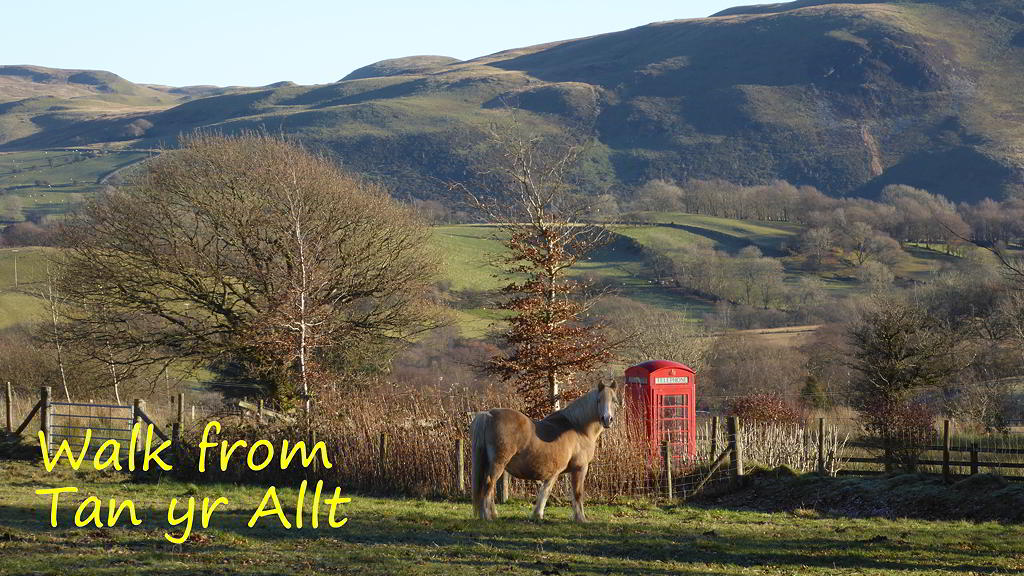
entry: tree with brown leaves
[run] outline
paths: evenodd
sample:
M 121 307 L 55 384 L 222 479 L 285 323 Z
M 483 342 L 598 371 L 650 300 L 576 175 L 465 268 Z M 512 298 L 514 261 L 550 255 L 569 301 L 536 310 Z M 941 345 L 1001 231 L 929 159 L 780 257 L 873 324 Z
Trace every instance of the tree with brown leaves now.
M 491 359 L 486 366 L 488 371 L 517 386 L 529 414 L 539 417 L 559 408 L 574 396 L 573 377 L 580 371 L 592 370 L 610 358 L 612 347 L 604 335 L 604 326 L 598 322 L 588 322 L 588 313 L 598 297 L 587 282 L 569 277 L 572 268 L 609 241 L 607 229 L 584 221 L 589 206 L 572 192 L 571 179 L 580 151 L 577 146 L 555 144 L 538 137 L 524 135 L 517 124 L 508 129 L 492 131 L 494 169 L 487 174 L 499 186 L 498 193 L 487 199 L 478 194 L 469 193 L 471 202 L 499 231 L 499 239 L 507 249 L 501 258 L 501 266 L 508 279 L 501 307 L 511 313 L 503 337 L 508 346 L 508 352 Z

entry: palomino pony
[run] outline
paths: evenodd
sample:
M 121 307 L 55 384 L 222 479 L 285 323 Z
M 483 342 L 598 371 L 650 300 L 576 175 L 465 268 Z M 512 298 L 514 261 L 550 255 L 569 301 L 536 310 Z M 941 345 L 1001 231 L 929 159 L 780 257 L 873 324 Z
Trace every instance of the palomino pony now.
M 518 411 L 510 409 L 495 409 L 477 414 L 470 427 L 472 447 L 472 480 L 474 515 L 486 520 L 496 518 L 495 493 L 496 483 L 505 471 L 520 479 L 540 481 L 533 513 L 533 519 L 543 519 L 544 509 L 551 490 L 559 474 L 570 472 L 573 491 L 573 511 L 576 522 L 586 522 L 583 506 L 584 482 L 601 433 L 614 422 L 618 399 L 615 384 L 602 384 L 563 408 L 539 421 L 534 421 Z

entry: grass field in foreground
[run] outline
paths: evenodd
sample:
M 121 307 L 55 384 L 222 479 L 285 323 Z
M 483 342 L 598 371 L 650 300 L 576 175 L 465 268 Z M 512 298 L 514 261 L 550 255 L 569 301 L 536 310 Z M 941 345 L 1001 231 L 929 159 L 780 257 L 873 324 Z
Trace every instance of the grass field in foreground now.
M 815 517 L 811 514 L 758 513 L 632 502 L 589 506 L 590 524 L 572 524 L 567 506 L 550 505 L 546 522 L 528 522 L 529 503 L 515 501 L 499 507 L 500 520 L 486 524 L 470 519 L 469 503 L 353 496 L 343 511 L 349 522 L 340 528 L 284 530 L 264 518 L 252 530 L 245 525 L 262 498 L 263 488 L 216 485 L 193 486 L 171 481 L 135 485 L 119 474 L 54 472 L 46 475 L 38 463 L 0 461 L 0 574 L 145 574 L 149 575 L 222 574 L 286 574 L 447 575 L 504 574 L 527 575 L 812 574 L 911 575 L 1020 573 L 1024 566 L 1024 526 L 981 523 Z M 134 528 L 68 528 L 75 507 L 61 507 L 58 528 L 48 526 L 48 499 L 34 494 L 36 488 L 75 485 L 82 491 L 67 500 L 73 506 L 91 493 L 104 499 L 133 497 L 143 524 Z M 167 500 L 191 496 L 227 496 L 231 503 L 216 514 L 209 529 L 194 529 L 191 540 L 176 546 L 164 540 Z M 295 490 L 281 489 L 285 512 L 293 515 Z

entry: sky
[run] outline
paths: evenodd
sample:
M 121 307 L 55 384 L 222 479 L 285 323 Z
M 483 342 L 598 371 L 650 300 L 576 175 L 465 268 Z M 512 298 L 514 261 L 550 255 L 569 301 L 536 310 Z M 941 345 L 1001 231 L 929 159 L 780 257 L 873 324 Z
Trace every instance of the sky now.
M 48 2 L 4 2 L 0 9 L 5 25 L 0 38 L 0 64 L 28 64 L 59 68 L 107 70 L 134 82 L 177 86 L 205 84 L 258 86 L 285 80 L 307 85 L 334 82 L 356 68 L 384 59 L 421 54 L 433 54 L 468 59 L 508 49 L 626 29 L 656 21 L 707 16 L 731 6 L 759 2 L 744 0 L 520 0 L 515 2 L 431 0 L 393 2 L 308 0 L 177 0 L 165 2 L 110 0 L 56 0 Z

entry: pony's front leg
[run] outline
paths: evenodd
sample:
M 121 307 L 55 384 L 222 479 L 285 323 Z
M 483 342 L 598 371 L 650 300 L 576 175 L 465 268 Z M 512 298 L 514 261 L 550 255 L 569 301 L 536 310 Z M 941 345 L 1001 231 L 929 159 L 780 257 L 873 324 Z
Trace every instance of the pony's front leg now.
M 572 505 L 575 521 L 582 523 L 588 522 L 583 508 L 584 488 L 584 484 L 588 470 L 588 466 L 584 466 L 571 472 L 571 480 L 573 492 L 573 500 Z
M 547 480 L 541 482 L 537 493 L 534 510 L 532 516 L 533 520 L 543 520 L 545 506 L 552 489 L 559 476 L 556 474 L 555 476 Z

